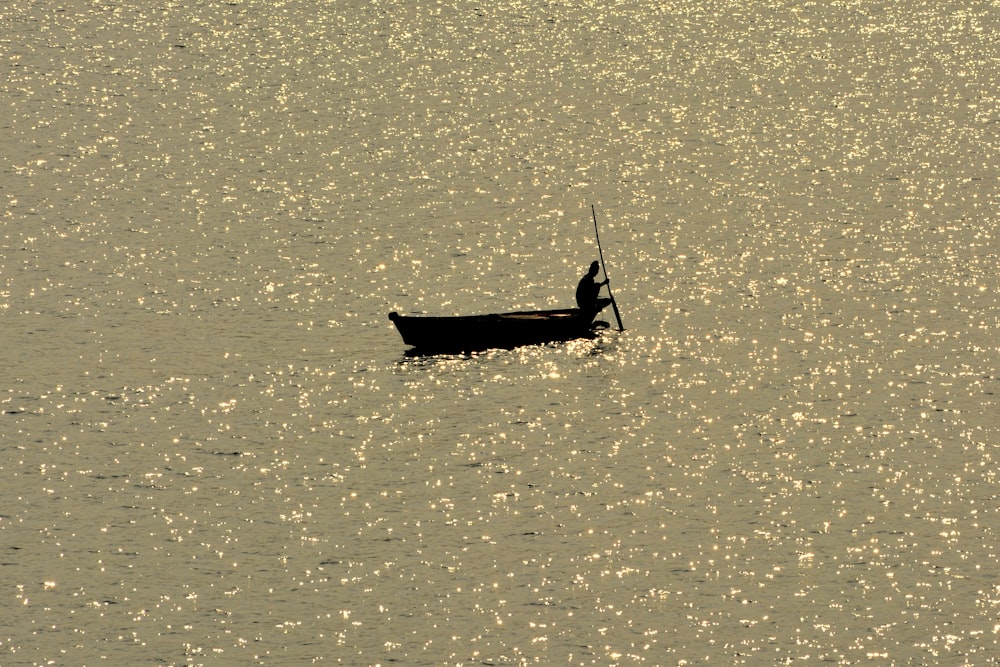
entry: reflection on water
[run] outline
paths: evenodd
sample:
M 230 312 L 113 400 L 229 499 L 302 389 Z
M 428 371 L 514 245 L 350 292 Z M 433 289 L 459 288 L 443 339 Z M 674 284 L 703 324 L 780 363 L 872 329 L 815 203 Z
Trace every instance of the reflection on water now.
M 411 7 L 366 2 L 322 6 L 254 1 L 215 5 L 18 6 L 6 12 L 10 70 L 4 83 L 0 312 L 6 344 L 0 411 L 4 601 L 3 664 L 151 661 L 166 664 L 343 662 L 353 664 L 750 664 L 771 661 L 981 664 L 997 651 L 995 463 L 997 330 L 994 15 L 989 3 L 887 7 L 717 2 L 559 6 Z M 410 357 L 385 316 L 391 310 L 450 314 L 568 306 L 581 268 L 596 258 L 589 204 L 600 207 L 602 240 L 627 329 L 590 341 L 450 357 Z

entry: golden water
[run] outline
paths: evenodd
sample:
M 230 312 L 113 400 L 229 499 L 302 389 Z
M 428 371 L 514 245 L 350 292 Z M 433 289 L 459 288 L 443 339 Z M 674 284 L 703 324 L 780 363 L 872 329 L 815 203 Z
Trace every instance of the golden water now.
M 801 661 L 840 664 L 986 664 L 997 656 L 1000 625 L 996 491 L 998 330 L 996 8 L 992 2 L 829 3 L 584 1 L 569 3 L 237 2 L 101 3 L 26 3 L 0 10 L 0 126 L 0 326 L 4 335 L 0 413 L 0 664 L 762 664 Z M 459 358 L 410 358 L 385 315 L 391 310 L 448 314 L 569 305 L 578 275 L 596 256 L 589 204 L 596 203 L 609 274 L 628 331 L 592 341 Z

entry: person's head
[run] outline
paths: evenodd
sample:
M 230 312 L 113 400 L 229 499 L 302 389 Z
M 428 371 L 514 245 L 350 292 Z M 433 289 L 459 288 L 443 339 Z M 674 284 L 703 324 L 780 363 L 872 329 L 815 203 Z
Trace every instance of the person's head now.
M 595 261 L 591 264 L 588 275 L 594 278 L 598 274 L 600 267 L 599 262 Z

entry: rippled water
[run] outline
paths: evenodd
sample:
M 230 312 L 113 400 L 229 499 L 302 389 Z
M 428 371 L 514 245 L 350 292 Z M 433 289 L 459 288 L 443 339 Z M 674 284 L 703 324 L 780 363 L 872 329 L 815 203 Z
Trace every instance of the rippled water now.
M 0 318 L 5 344 L 0 400 L 0 605 L 0 664 L 758 664 L 802 661 L 841 664 L 988 664 L 998 653 L 997 369 L 998 365 L 996 3 L 575 2 L 506 4 L 258 1 L 101 4 L 26 2 L 0 11 L 0 46 L 7 74 L 0 82 Z M 392 310 L 446 314 L 570 305 L 578 274 L 596 256 L 589 205 L 596 203 L 609 273 L 628 331 L 582 342 L 463 357 L 409 357 L 385 315 Z

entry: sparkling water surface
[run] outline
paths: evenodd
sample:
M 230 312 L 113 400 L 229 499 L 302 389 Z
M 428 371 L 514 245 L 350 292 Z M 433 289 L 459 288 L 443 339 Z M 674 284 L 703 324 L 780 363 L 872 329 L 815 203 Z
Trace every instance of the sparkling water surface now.
M 0 10 L 0 148 L 0 324 L 5 342 L 0 387 L 0 664 L 688 665 L 693 664 L 990 664 L 1000 652 L 1000 586 L 997 582 L 998 327 L 997 8 L 994 2 L 679 2 L 461 3 L 247 1 L 144 3 L 25 2 Z M 596 205 L 606 263 L 627 330 L 587 341 L 465 356 L 408 357 L 387 312 L 451 314 L 569 306 L 577 279 L 597 254 L 589 205 Z

